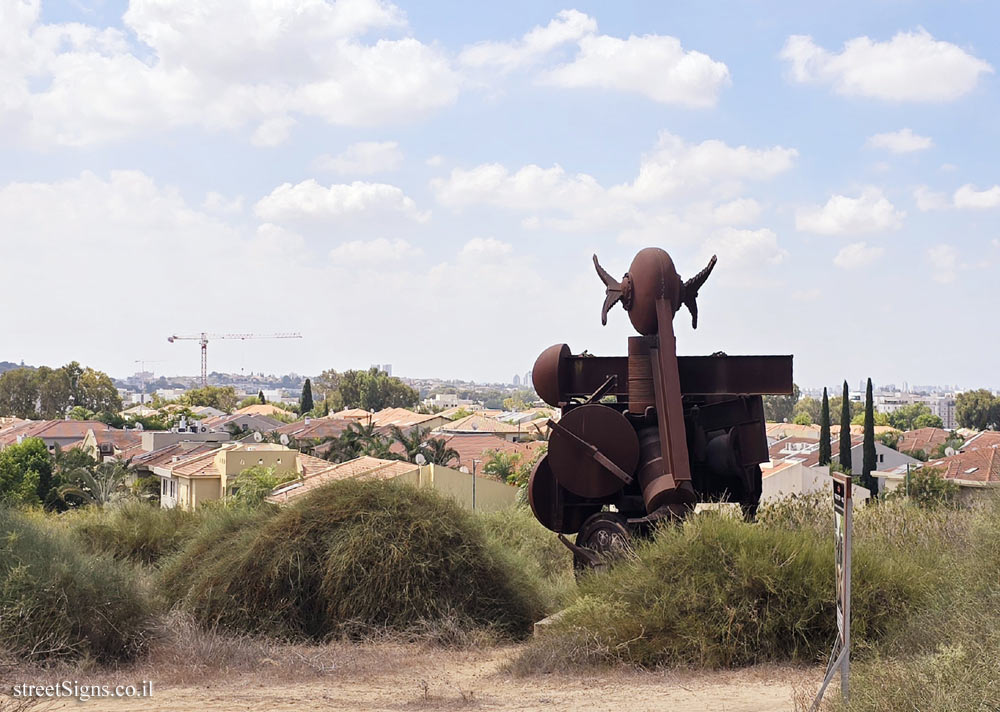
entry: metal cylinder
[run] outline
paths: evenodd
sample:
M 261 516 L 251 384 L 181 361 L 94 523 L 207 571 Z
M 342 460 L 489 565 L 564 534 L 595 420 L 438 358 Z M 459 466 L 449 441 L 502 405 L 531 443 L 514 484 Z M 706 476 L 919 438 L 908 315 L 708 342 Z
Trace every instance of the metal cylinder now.
M 630 412 L 636 414 L 643 414 L 647 408 L 654 406 L 655 402 L 652 367 L 649 355 L 650 346 L 648 338 L 642 337 L 629 337 L 628 342 L 628 407 Z
M 683 482 L 679 488 L 670 474 L 664 474 L 664 465 L 658 427 L 653 426 L 641 429 L 638 433 L 640 448 L 640 456 L 637 477 L 642 493 L 647 513 L 651 514 L 665 505 L 688 505 L 694 502 L 696 498 L 690 482 Z

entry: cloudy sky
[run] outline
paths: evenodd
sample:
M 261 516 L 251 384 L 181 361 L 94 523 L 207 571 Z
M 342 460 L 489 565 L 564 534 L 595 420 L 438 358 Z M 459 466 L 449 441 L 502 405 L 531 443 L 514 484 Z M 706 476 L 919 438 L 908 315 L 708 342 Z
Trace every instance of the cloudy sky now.
M 0 0 L 0 279 L 4 308 L 0 359 L 55 365 L 74 359 L 123 376 L 145 359 L 157 373 L 196 373 L 197 344 L 166 342 L 170 333 L 301 331 L 302 341 L 214 341 L 208 348 L 212 370 L 316 373 L 391 361 L 396 374 L 497 381 L 528 370 L 539 350 L 558 341 L 599 354 L 623 354 L 631 326 L 619 307 L 601 328 L 602 287 L 590 261 L 595 252 L 609 271 L 620 276 L 639 247 L 667 248 L 684 278 L 718 254 L 718 267 L 702 291 L 699 329 L 678 316 L 678 346 L 681 353 L 793 353 L 798 383 L 811 387 L 872 376 L 876 381 L 998 386 L 996 309 L 1000 292 L 1000 47 L 994 39 L 1000 12 L 992 2 L 933 3 L 890 0 L 843 3 L 743 2 L 496 3 L 291 0 L 66 0 Z

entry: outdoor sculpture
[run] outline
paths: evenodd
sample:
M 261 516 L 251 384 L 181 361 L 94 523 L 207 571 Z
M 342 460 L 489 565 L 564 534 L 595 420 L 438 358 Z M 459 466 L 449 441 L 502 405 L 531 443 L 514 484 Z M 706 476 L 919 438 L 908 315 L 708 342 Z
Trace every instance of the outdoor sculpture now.
M 557 344 L 540 353 L 532 373 L 535 391 L 547 403 L 562 410 L 560 421 L 550 421 L 549 451 L 536 464 L 528 486 L 529 503 L 537 519 L 572 549 L 577 567 L 601 565 L 607 555 L 629 546 L 632 538 L 647 533 L 657 520 L 683 517 L 698 501 L 738 501 L 747 517 L 755 516 L 761 493 L 761 463 L 768 460 L 762 395 L 792 393 L 792 356 L 677 356 L 672 318 L 682 305 L 688 307 L 695 329 L 698 321 L 697 294 L 716 265 L 716 256 L 693 278 L 682 282 L 669 255 L 659 247 L 640 250 L 620 282 L 605 271 L 594 256 L 595 267 L 607 290 L 600 318 L 606 324 L 608 311 L 620 300 L 639 336 L 629 337 L 627 357 L 573 356 L 567 344 Z M 578 534 L 574 545 L 565 536 Z

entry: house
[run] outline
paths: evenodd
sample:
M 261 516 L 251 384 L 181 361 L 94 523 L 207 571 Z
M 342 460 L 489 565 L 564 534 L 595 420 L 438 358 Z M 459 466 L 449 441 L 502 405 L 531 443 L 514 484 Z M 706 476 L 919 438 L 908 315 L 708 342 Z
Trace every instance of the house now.
M 523 435 L 527 435 L 529 431 L 521 426 L 503 422 L 477 413 L 466 416 L 455 421 L 449 421 L 435 429 L 434 434 L 457 435 L 472 435 L 484 433 L 489 433 L 502 438 L 511 442 L 518 440 Z
M 261 415 L 271 417 L 277 416 L 281 418 L 295 417 L 295 414 L 287 410 L 280 408 L 269 403 L 262 404 L 256 403 L 247 406 L 234 411 L 234 414 Z
M 226 415 L 225 411 L 223 411 L 217 408 L 209 406 L 196 406 L 191 408 L 191 411 L 193 415 L 201 419 Z
M 901 452 L 910 452 L 923 451 L 927 456 L 931 456 L 940 446 L 945 444 L 950 438 L 950 431 L 940 428 L 926 427 L 902 433 L 897 444 L 897 449 Z
M 86 437 L 88 430 L 103 431 L 113 430 L 110 426 L 100 421 L 80 420 L 47 420 L 45 421 L 23 421 L 0 431 L 0 449 L 12 444 L 21 442 L 24 438 L 41 438 L 50 452 L 54 452 L 56 446 L 64 449 L 81 441 Z
M 200 453 L 197 446 L 190 452 L 171 456 L 169 460 L 152 465 L 150 469 L 161 481 L 161 508 L 179 507 L 192 510 L 207 501 L 217 500 L 233 493 L 233 481 L 245 470 L 256 466 L 270 468 L 278 475 L 291 475 L 305 477 L 331 467 L 331 463 L 280 445 L 269 443 L 226 443 Z M 201 447 L 212 445 L 204 442 Z
M 284 434 L 297 441 L 322 440 L 339 437 L 348 427 L 354 421 L 330 417 L 318 418 L 307 417 L 302 420 L 282 425 L 274 430 L 280 435 Z
M 349 461 L 328 467 L 276 488 L 267 500 L 279 504 L 286 504 L 330 482 L 347 479 L 371 479 L 390 480 L 409 484 L 419 487 L 429 487 L 458 501 L 461 506 L 478 511 L 494 511 L 515 505 L 519 489 L 489 477 L 475 476 L 447 467 L 432 465 L 419 466 L 407 462 L 363 456 Z
M 491 433 L 475 433 L 473 434 L 451 434 L 443 436 L 446 445 L 458 452 L 458 459 L 446 464 L 455 469 L 465 467 L 472 472 L 474 468 L 473 461 L 481 463 L 486 460 L 490 451 L 496 451 L 519 455 L 522 462 L 532 463 L 536 461 L 540 454 L 547 447 L 546 443 L 538 441 L 524 442 L 512 442 Z
M 798 462 L 807 467 L 819 466 L 819 442 L 803 437 L 789 437 L 778 441 L 769 447 L 770 461 L 775 464 L 784 461 Z M 908 464 L 919 467 L 921 461 L 891 448 L 876 439 L 875 444 L 876 470 L 888 470 Z M 859 471 L 864 456 L 863 449 L 863 436 L 852 436 L 851 457 L 852 469 Z M 831 462 L 839 462 L 839 438 L 831 438 Z
M 956 483 L 959 487 L 958 502 L 969 503 L 980 496 L 991 494 L 1000 487 L 1000 444 L 992 444 L 986 446 L 963 449 L 949 457 L 933 459 L 919 465 L 940 470 L 942 476 Z M 906 485 L 907 472 L 905 466 L 876 474 L 888 492 Z
M 772 502 L 792 496 L 797 496 L 820 492 L 828 492 L 832 494 L 832 479 L 829 468 L 825 466 L 808 466 L 801 462 L 786 460 L 772 465 L 762 465 L 762 490 L 761 503 Z M 867 500 L 871 495 L 868 489 L 854 484 L 853 493 L 856 500 Z
M 443 425 L 452 423 L 449 419 L 438 414 L 422 414 L 403 408 L 387 408 L 372 414 L 372 423 L 378 427 L 389 427 L 394 425 L 406 432 L 416 427 L 433 430 Z
M 132 452 L 137 446 L 141 446 L 143 432 L 138 430 L 90 429 L 81 441 L 71 444 L 67 448 L 77 447 L 87 453 L 95 460 L 99 462 L 111 459 L 127 459 L 127 456 L 123 457 L 124 453 Z
M 273 431 L 283 425 L 281 421 L 262 415 L 235 413 L 233 414 L 207 418 L 201 421 L 199 425 L 199 431 L 203 428 L 207 431 L 220 431 L 246 433 L 255 431 L 265 433 Z

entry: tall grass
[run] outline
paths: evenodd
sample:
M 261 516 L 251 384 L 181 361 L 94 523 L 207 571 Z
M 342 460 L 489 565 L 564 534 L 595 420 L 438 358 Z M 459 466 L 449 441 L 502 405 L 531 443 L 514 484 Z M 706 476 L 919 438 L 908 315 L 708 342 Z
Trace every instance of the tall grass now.
M 80 542 L 84 549 L 92 553 L 107 553 L 115 558 L 143 564 L 153 564 L 162 558 L 181 549 L 200 523 L 201 517 L 193 513 L 178 508 L 164 509 L 140 501 L 130 501 L 117 506 L 101 508 L 87 507 L 79 510 L 67 512 L 60 516 L 61 523 L 66 526 L 73 538 Z
M 87 657 L 105 662 L 131 659 L 141 652 L 147 640 L 151 607 L 132 573 L 124 566 L 105 556 L 96 557 L 82 553 L 64 533 L 43 528 L 21 514 L 4 508 L 0 510 L 0 651 L 16 659 L 33 662 Z
M 513 559 L 518 569 L 528 576 L 541 593 L 546 613 L 553 613 L 568 604 L 576 596 L 577 590 L 570 552 L 550 531 L 542 526 L 526 506 L 518 506 L 480 515 L 480 520 L 486 529 L 487 536 Z
M 281 511 L 234 515 L 202 527 L 187 547 L 162 565 L 160 581 L 166 595 L 207 626 L 217 625 L 232 631 L 321 639 L 340 634 L 369 634 L 374 630 L 406 631 L 434 625 L 457 629 L 488 628 L 506 635 L 523 635 L 544 612 L 544 600 L 528 575 L 519 569 L 514 558 L 490 541 L 481 525 L 455 503 L 434 492 L 392 483 L 345 481 L 324 486 Z

